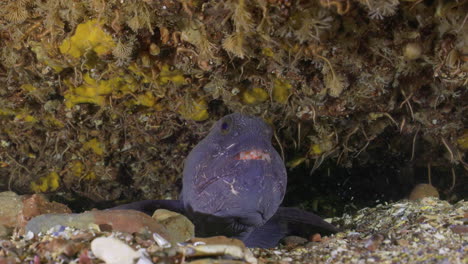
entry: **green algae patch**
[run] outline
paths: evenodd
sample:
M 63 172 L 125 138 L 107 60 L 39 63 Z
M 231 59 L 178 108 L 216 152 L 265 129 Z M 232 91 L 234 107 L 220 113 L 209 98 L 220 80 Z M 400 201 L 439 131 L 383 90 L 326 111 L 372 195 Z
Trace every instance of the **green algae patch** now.
M 35 123 L 37 123 L 38 119 L 29 113 L 31 112 L 31 111 L 27 109 L 22 109 L 14 110 L 6 108 L 0 108 L 0 116 L 3 116 L 14 117 L 13 120 L 15 122 Z
M 83 144 L 83 149 L 86 150 L 91 150 L 96 154 L 101 156 L 103 155 L 105 150 L 104 148 L 104 144 L 95 138 L 92 139 Z
M 468 150 L 468 130 L 465 130 L 463 134 L 457 139 L 457 142 L 460 148 L 464 150 Z
M 130 105 L 136 105 L 143 106 L 159 111 L 163 110 L 165 108 L 160 104 L 158 102 L 159 98 L 155 96 L 152 92 L 148 91 L 147 92 L 140 94 L 137 95 L 135 100 L 130 101 Z
M 37 90 L 37 88 L 31 84 L 22 84 L 20 88 L 28 92 L 32 92 L 36 90 Z
M 274 53 L 272 49 L 270 48 L 263 48 L 261 52 L 263 56 L 264 55 L 268 57 L 274 57 Z
M 14 121 L 17 122 L 35 123 L 39 122 L 38 121 L 38 119 L 32 115 L 30 114 L 26 111 L 21 111 L 21 112 L 15 115 Z
M 110 53 L 116 44 L 110 35 L 103 30 L 103 22 L 96 19 L 93 19 L 78 25 L 74 35 L 64 40 L 59 47 L 61 53 L 67 55 L 77 58 L 81 57 L 82 55 L 91 50 L 95 52 L 98 55 L 102 55 Z
M 64 124 L 61 120 L 58 119 L 54 116 L 50 114 L 47 114 L 43 119 L 44 123 L 50 127 L 56 128 L 60 128 L 60 129 L 64 128 L 65 125 Z
M 308 159 L 305 157 L 297 157 L 287 162 L 286 166 L 291 169 L 292 169 L 300 165 L 306 161 Z
M 128 71 L 129 69 L 132 73 L 141 78 L 140 82 L 144 84 L 146 83 L 150 83 L 152 82 L 152 78 L 145 72 L 135 63 L 132 63 L 132 64 L 128 66 Z
M 163 87 L 173 83 L 173 86 L 177 87 L 188 84 L 186 78 L 181 70 L 175 69 L 171 66 L 167 64 L 160 66 L 159 72 L 155 77 L 151 76 L 152 73 L 147 71 L 141 67 L 134 63 L 133 63 L 126 68 L 138 77 L 136 78 L 139 79 L 139 83 L 144 84 L 151 84 Z
M 95 104 L 100 106 L 104 106 L 107 100 L 106 98 L 114 92 L 121 91 L 126 92 L 133 91 L 135 87 L 132 82 L 127 82 L 124 78 L 120 77 L 115 77 L 108 80 L 96 80 L 92 78 L 88 73 L 83 76 L 83 84 L 79 86 L 74 87 L 69 80 L 65 83 L 71 88 L 65 93 L 65 104 L 67 108 L 71 108 L 75 105 L 85 103 Z
M 10 116 L 15 115 L 15 111 L 14 111 L 10 109 L 4 108 L 5 109 L 0 108 L 0 115 L 3 116 Z
M 71 163 L 71 165 L 70 170 L 73 176 L 80 179 L 87 180 L 92 180 L 96 179 L 96 174 L 93 172 L 88 172 L 84 165 L 81 161 L 77 160 L 76 160 Z
M 263 89 L 259 87 L 254 87 L 256 88 L 245 90 L 242 94 L 242 99 L 244 103 L 249 104 L 256 104 L 261 103 L 267 100 L 268 98 L 268 93 Z
M 46 176 L 44 176 L 40 178 L 36 181 L 31 183 L 31 190 L 37 193 L 42 192 L 53 191 L 57 190 L 60 185 L 60 179 L 59 175 L 55 172 L 51 172 Z
M 273 98 L 275 101 L 283 104 L 287 102 L 288 97 L 289 97 L 292 86 L 290 83 L 285 80 L 281 79 L 276 79 L 274 80 L 273 93 Z
M 149 107 L 153 107 L 156 103 L 157 99 L 152 93 L 148 91 L 146 93 L 138 95 L 136 100 L 135 103 L 136 104 Z
M 170 82 L 177 86 L 182 85 L 187 83 L 181 71 L 176 69 L 172 70 L 171 70 L 170 66 L 166 64 L 161 67 L 161 70 L 159 76 L 157 80 L 159 85 L 165 85 L 169 83 Z
M 208 107 L 208 106 L 207 102 L 203 99 L 198 99 L 200 100 L 192 100 L 186 105 L 181 106 L 179 110 L 179 114 L 180 114 L 186 119 L 196 121 L 203 121 L 209 118 Z

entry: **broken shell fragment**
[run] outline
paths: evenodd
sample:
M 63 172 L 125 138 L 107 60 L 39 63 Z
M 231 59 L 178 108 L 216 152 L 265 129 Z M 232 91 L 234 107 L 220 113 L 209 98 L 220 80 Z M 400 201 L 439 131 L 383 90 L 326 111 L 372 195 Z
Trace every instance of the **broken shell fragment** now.
M 244 260 L 250 263 L 256 264 L 257 260 L 252 253 L 240 240 L 228 238 L 223 236 L 215 236 L 217 237 L 203 238 L 196 238 L 192 239 L 192 245 L 188 245 L 184 247 L 179 248 L 179 252 L 183 254 L 188 257 L 217 256 L 227 256 L 236 259 Z

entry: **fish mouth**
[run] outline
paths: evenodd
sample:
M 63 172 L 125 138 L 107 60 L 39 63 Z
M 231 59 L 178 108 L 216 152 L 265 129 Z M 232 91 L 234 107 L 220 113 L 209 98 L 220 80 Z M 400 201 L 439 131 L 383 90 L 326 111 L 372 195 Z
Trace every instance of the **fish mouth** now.
M 271 160 L 271 158 L 269 152 L 263 150 L 257 149 L 249 149 L 251 150 L 243 151 L 239 152 L 235 157 L 236 160 L 262 160 L 270 162 Z

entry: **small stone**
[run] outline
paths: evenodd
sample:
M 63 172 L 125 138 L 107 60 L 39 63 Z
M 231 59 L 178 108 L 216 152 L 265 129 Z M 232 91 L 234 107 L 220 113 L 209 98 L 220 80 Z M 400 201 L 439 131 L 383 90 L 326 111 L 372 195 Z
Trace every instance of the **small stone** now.
M 159 55 L 160 51 L 160 50 L 159 46 L 154 43 L 151 43 L 149 49 L 150 54 L 154 56 L 155 56 Z
M 313 234 L 310 238 L 310 241 L 315 242 L 321 242 L 322 240 L 322 238 L 320 234 L 319 233 L 315 233 L 317 234 Z
M 88 254 L 88 250 L 85 249 L 85 250 L 80 253 L 82 254 L 80 254 L 78 259 L 80 264 L 92 264 L 92 261 Z
M 398 241 L 397 239 L 397 244 L 401 246 L 405 247 L 409 246 L 409 244 L 408 240 L 403 239 L 399 239 Z
M 189 241 L 194 245 L 188 245 L 180 249 L 184 255 L 188 257 L 213 256 L 227 256 L 240 259 L 243 259 L 249 263 L 253 264 L 257 264 L 257 260 L 253 255 L 251 251 L 247 248 L 241 240 L 230 238 L 223 236 L 214 236 L 216 237 L 200 238 L 193 238 Z
M 356 240 L 360 238 L 361 234 L 360 232 L 349 232 L 346 237 L 347 238 L 351 240 Z
M 4 225 L 0 224 L 0 238 L 6 238 L 10 236 L 12 234 L 13 230 L 12 228 L 7 227 Z
M 467 234 L 468 232 L 468 225 L 453 225 L 451 227 L 450 225 L 450 229 L 452 230 L 452 232 L 459 234 Z
M 195 231 L 193 223 L 185 216 L 178 213 L 163 209 L 159 209 L 154 212 L 152 218 L 155 220 L 166 228 L 173 238 L 175 242 L 183 242 L 188 240 L 194 237 Z
M 0 225 L 7 227 L 16 227 L 17 221 L 17 217 L 22 210 L 23 204 L 20 196 L 13 192 L 6 191 L 8 192 L 0 192 L 0 204 L 2 205 L 0 208 Z
M 382 243 L 384 239 L 384 236 L 381 234 L 373 234 L 369 239 L 365 241 L 365 243 L 364 247 L 369 250 L 371 251 L 375 251 Z
M 308 242 L 307 239 L 297 236 L 288 236 L 284 238 L 283 238 L 282 242 L 286 247 L 291 248 L 299 246 L 304 244 Z
M 153 264 L 153 262 L 149 259 L 146 257 L 140 257 L 140 258 L 136 264 Z
M 36 194 L 32 195 L 18 195 L 13 192 L 2 192 L 0 195 L 0 204 L 3 204 L 0 208 L 0 224 L 7 226 L 5 227 L 19 228 L 22 230 L 29 220 L 34 217 L 42 214 L 51 213 L 71 213 L 71 210 L 66 206 L 62 204 L 48 201 L 43 195 Z
M 414 60 L 420 58 L 422 54 L 422 48 L 420 44 L 418 43 L 409 43 L 405 45 L 403 52 L 405 59 L 410 60 Z
M 29 231 L 30 232 L 28 232 L 24 235 L 24 239 L 27 241 L 32 240 L 34 237 L 34 233 Z
M 0 264 L 14 264 L 18 263 L 14 257 L 4 257 L 0 256 Z
M 27 224 L 29 220 L 37 216 L 45 214 L 58 213 L 71 213 L 71 209 L 65 205 L 60 203 L 54 202 L 50 202 L 44 195 L 36 194 L 31 195 L 26 195 L 22 196 L 23 202 L 23 206 L 22 210 L 18 216 L 18 221 L 17 225 L 23 230 Z
M 414 187 L 409 196 L 409 200 L 416 200 L 421 199 L 427 197 L 435 197 L 439 198 L 439 194 L 436 188 L 433 186 L 429 184 L 419 184 Z
M 101 237 L 94 239 L 91 243 L 91 249 L 95 256 L 103 261 L 108 264 L 133 264 L 135 260 L 140 257 L 140 254 L 122 241 L 112 237 Z

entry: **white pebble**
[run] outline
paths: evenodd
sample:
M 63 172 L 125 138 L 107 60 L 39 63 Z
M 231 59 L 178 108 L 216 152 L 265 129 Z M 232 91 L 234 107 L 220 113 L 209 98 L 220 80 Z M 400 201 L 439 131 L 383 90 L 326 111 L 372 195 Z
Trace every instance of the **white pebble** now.
M 28 241 L 34 238 L 34 233 L 32 231 L 28 231 L 24 237 L 25 240 Z
M 115 238 L 109 237 L 100 237 L 93 240 L 91 244 L 91 249 L 95 256 L 103 261 L 108 264 L 133 264 L 135 259 L 140 257 L 140 254 L 122 241 Z
M 136 264 L 153 264 L 153 263 L 148 257 L 142 256 L 138 261 Z

